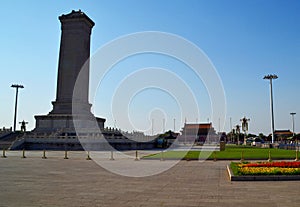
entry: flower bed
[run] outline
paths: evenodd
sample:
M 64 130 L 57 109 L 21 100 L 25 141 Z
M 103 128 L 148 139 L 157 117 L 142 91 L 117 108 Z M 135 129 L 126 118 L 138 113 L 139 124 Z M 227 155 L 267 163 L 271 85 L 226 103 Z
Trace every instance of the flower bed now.
M 284 162 L 272 162 L 252 163 L 231 163 L 231 168 L 233 171 L 234 175 L 241 175 L 245 176 L 250 175 L 279 175 L 300 175 L 300 162 L 288 162 L 282 161 Z
M 295 162 L 290 162 L 282 161 L 280 162 L 269 162 L 253 163 L 247 163 L 241 164 L 245 167 L 271 167 L 288 168 L 300 168 L 300 163 L 299 161 Z

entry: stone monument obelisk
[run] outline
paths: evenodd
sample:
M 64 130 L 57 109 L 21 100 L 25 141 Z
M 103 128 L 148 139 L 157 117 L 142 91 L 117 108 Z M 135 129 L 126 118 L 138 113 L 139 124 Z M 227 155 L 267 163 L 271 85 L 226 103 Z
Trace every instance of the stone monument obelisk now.
M 80 10 L 75 12 L 74 10 L 70 13 L 59 17 L 61 24 L 61 37 L 58 68 L 57 86 L 56 99 L 53 103 L 53 110 L 48 115 L 40 116 L 35 116 L 36 122 L 36 127 L 33 132 L 53 132 L 57 131 L 66 132 L 75 132 L 73 121 L 75 119 L 79 119 L 85 123 L 88 122 L 92 123 L 96 121 L 98 126 L 103 129 L 104 125 L 105 119 L 95 117 L 91 112 L 91 105 L 89 102 L 89 62 L 88 62 L 90 55 L 90 38 L 92 29 L 95 24 L 87 15 Z M 74 94 L 73 92 L 79 73 L 82 80 L 80 87 L 80 91 Z M 74 110 L 72 114 L 72 105 L 80 108 L 79 114 L 74 115 Z M 82 69 L 84 65 L 85 69 Z M 87 126 L 91 126 L 88 123 Z
M 130 139 L 122 134 L 120 130 L 114 129 L 104 129 L 104 125 L 105 119 L 96 117 L 91 112 L 91 105 L 89 102 L 89 73 L 90 39 L 91 33 L 94 23 L 87 15 L 80 10 L 75 12 L 74 10 L 70 13 L 59 17 L 61 24 L 61 37 L 58 66 L 57 88 L 55 101 L 52 102 L 53 108 L 48 115 L 39 115 L 35 116 L 36 122 L 36 126 L 34 130 L 23 135 L 10 146 L 11 150 L 29 149 L 40 150 L 52 149 L 55 150 L 107 150 L 111 151 L 115 149 L 152 149 L 156 144 L 156 140 L 151 138 L 149 142 L 140 142 Z M 136 136 L 132 135 L 127 133 L 127 136 Z M 145 136 L 140 137 L 143 141 Z

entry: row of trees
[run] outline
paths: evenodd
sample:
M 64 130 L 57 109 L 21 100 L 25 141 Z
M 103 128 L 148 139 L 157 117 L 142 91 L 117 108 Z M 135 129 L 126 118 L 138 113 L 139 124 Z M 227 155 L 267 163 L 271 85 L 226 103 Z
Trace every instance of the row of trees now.
M 230 132 L 226 134 L 226 141 L 229 142 L 234 142 L 234 143 L 238 142 L 238 138 L 240 142 L 243 142 L 244 140 L 244 135 L 245 134 L 241 133 L 238 134 L 234 132 Z M 257 134 L 259 135 L 248 133 L 250 134 L 247 134 L 246 138 L 259 138 L 264 141 L 267 142 L 271 142 L 272 138 L 271 134 L 267 136 L 262 133 Z M 281 136 L 277 136 L 275 133 L 275 141 L 291 141 L 300 140 L 300 134 L 297 134 L 291 137 Z

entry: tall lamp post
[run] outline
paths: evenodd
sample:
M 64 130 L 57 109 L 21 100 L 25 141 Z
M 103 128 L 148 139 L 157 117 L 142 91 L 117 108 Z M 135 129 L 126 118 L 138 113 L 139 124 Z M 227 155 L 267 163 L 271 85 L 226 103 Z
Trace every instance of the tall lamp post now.
M 289 114 L 292 116 L 292 124 L 293 136 L 295 136 L 294 123 L 294 115 L 297 115 L 295 114 L 297 113 L 293 112 Z
M 175 127 L 176 119 L 174 117 L 173 121 L 174 121 L 173 125 L 174 123 L 174 134 L 175 132 Z
M 277 79 L 278 77 L 278 76 L 274 74 L 272 75 L 268 75 L 264 76 L 263 80 L 264 79 L 266 79 L 270 81 L 270 97 L 271 113 L 271 119 L 272 135 L 272 145 L 274 142 L 274 118 L 273 103 L 273 96 L 272 81 L 273 79 Z
M 13 129 L 14 133 L 16 130 L 16 126 L 17 112 L 17 108 L 18 96 L 18 92 L 19 88 L 24 88 L 24 87 L 23 85 L 13 84 L 11 86 L 12 88 L 16 88 L 16 92 L 15 105 L 14 120 L 14 124 Z
M 297 115 L 295 114 L 297 113 L 293 112 L 289 114 L 292 116 L 292 126 L 293 134 L 293 138 L 295 135 L 294 122 L 294 115 Z M 298 142 L 297 138 L 296 137 L 296 141 L 295 139 L 296 143 L 297 146 Z M 296 148 L 297 150 L 297 147 Z

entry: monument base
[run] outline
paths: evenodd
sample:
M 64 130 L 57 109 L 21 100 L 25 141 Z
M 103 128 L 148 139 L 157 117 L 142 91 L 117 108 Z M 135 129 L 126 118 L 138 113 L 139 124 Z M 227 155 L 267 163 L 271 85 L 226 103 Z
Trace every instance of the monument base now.
M 156 148 L 156 139 L 153 139 L 153 137 L 144 136 L 137 139 L 137 141 L 130 139 L 132 136 L 126 137 L 119 131 L 106 128 L 100 131 L 94 132 L 97 130 L 91 129 L 85 132 L 79 129 L 80 133 L 69 130 L 71 129 L 64 128 L 64 130 L 60 130 L 49 132 L 33 130 L 33 131 L 24 133 L 21 137 L 14 142 L 12 144 L 9 148 L 11 150 L 60 150 L 74 151 L 76 150 L 97 151 L 104 151 L 127 150 L 148 150 Z
M 101 130 L 105 127 L 104 126 L 105 119 L 101 118 L 95 117 L 92 115 L 84 115 L 54 114 L 51 114 L 47 115 L 35 116 L 36 122 L 36 126 L 33 132 L 40 133 L 38 132 L 48 133 L 62 131 L 60 132 L 71 133 L 76 133 L 74 122 L 76 123 L 76 128 L 80 128 L 80 132 L 83 128 L 86 132 L 96 131 Z

